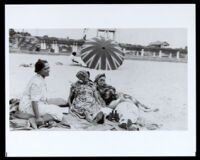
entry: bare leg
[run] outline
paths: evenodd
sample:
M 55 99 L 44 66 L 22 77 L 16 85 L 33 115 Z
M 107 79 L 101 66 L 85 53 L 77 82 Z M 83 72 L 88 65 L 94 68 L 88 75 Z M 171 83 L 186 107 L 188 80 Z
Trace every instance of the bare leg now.
M 36 119 L 33 117 L 29 119 L 30 125 L 31 123 L 32 128 L 37 129 Z
M 67 119 L 64 115 L 62 119 L 62 120 L 59 124 L 64 126 L 68 128 L 72 128 L 71 127 L 67 121 Z
M 141 103 L 137 100 L 135 98 L 131 97 L 132 102 L 140 109 L 144 111 L 145 112 L 153 112 L 151 111 L 156 112 L 160 110 L 158 108 L 154 109 L 150 108 L 145 105 Z
M 96 116 L 93 121 L 96 123 L 101 124 L 105 123 L 104 122 L 104 116 L 103 112 L 99 112 Z
M 139 108 L 143 110 L 145 112 L 156 112 L 160 110 L 157 108 L 155 109 L 149 108 L 144 105 L 140 103 L 139 106 Z
M 17 118 L 29 120 L 27 119 L 32 118 L 35 116 L 27 113 L 26 113 L 18 111 L 16 112 L 15 112 L 14 116 Z
M 61 98 L 48 98 L 47 102 L 48 100 L 48 104 L 52 104 L 60 106 L 63 106 L 67 104 L 67 101 L 65 99 Z
M 31 125 L 34 129 L 37 129 L 39 126 L 39 128 L 43 126 L 42 124 L 42 126 L 37 124 L 36 119 L 35 117 L 31 117 L 30 119 L 29 117 L 29 121 Z M 42 116 L 41 116 L 45 123 L 51 121 L 55 120 L 54 119 L 51 115 L 47 114 L 46 114 Z
M 51 121 L 55 120 L 54 117 L 49 114 L 46 114 L 42 116 L 43 119 L 45 123 L 49 121 Z

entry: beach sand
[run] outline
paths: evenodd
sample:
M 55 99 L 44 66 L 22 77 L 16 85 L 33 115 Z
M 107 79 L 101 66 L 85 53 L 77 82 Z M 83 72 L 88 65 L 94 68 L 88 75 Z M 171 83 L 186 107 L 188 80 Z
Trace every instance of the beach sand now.
M 69 56 L 57 56 L 41 55 L 19 54 L 9 54 L 9 92 L 10 98 L 19 98 L 28 82 L 34 74 L 34 66 L 30 67 L 23 67 L 19 64 L 24 64 L 35 63 L 39 58 L 47 60 L 50 65 L 50 76 L 46 78 L 49 97 L 61 97 L 66 99 L 68 96 L 71 83 L 76 81 L 77 79 L 75 75 L 80 70 L 84 69 L 90 71 L 92 81 L 96 75 L 100 73 L 105 73 L 107 77 L 106 79 L 107 83 L 116 87 L 117 91 L 123 92 L 131 95 L 147 106 L 154 108 L 159 108 L 160 112 L 150 113 L 145 113 L 141 112 L 141 115 L 145 117 L 149 121 L 162 124 L 161 130 L 187 130 L 187 63 L 158 62 L 150 61 L 124 60 L 123 65 L 119 69 L 112 71 L 95 70 L 86 68 L 82 68 L 78 66 L 71 66 Z M 62 128 L 57 130 L 63 130 Z

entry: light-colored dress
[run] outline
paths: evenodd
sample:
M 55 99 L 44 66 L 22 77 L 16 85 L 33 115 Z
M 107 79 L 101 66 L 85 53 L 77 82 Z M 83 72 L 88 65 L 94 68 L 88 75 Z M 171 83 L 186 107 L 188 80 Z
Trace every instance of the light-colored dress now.
M 85 119 L 87 114 L 88 114 L 92 117 L 91 121 L 94 119 L 98 112 L 99 113 L 101 109 L 101 106 L 97 101 L 95 97 L 95 94 L 96 88 L 97 87 L 93 86 L 92 82 L 89 84 L 83 84 L 79 81 L 74 84 L 72 84 L 72 91 L 74 94 L 74 99 L 73 99 L 71 111 L 81 118 Z
M 115 112 L 116 110 L 119 115 L 119 119 L 120 117 L 119 121 L 120 125 L 122 123 L 127 123 L 129 118 L 132 122 L 132 123 L 136 123 L 138 122 L 139 114 L 139 110 L 137 106 L 133 103 L 130 101 L 127 101 L 119 103 L 115 109 L 114 110 Z
M 47 91 L 47 87 L 46 83 L 44 79 L 41 75 L 37 74 L 34 76 L 33 76 L 26 87 L 21 99 L 20 98 L 19 111 L 30 114 L 34 115 L 33 109 L 32 106 L 32 101 L 38 101 L 38 107 L 39 113 L 41 116 L 46 114 L 50 114 L 52 116 L 57 120 L 61 121 L 63 116 L 63 112 L 65 112 L 65 108 L 62 108 L 56 105 L 50 104 L 47 103 L 47 95 L 46 97 Z
M 116 92 L 115 88 L 109 85 L 105 84 L 104 86 L 97 86 L 97 90 L 101 93 L 100 94 L 108 106 L 112 101 L 118 100 L 116 99 L 121 98 L 123 98 L 125 101 L 118 104 L 114 110 L 114 113 L 116 110 L 119 115 L 119 123 L 127 123 L 129 119 L 133 122 L 131 123 L 136 123 L 138 121 L 139 115 L 139 110 L 138 108 L 132 100 L 131 101 L 132 97 L 129 95 L 125 94 L 121 92 Z M 109 95 L 111 96 L 106 99 L 105 100 L 106 91 L 110 90 L 108 89 L 111 89 L 115 91 L 115 94 L 113 95 Z

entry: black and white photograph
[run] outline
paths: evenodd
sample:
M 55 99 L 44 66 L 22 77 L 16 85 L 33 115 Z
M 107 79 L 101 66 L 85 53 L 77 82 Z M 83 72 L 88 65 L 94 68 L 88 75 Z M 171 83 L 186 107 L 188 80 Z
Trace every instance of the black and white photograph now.
M 61 142 L 63 137 L 67 143 L 68 139 L 73 149 L 77 144 L 77 137 L 82 137 L 83 143 L 87 142 L 91 149 L 90 143 L 98 148 L 107 144 L 99 140 L 109 141 L 109 138 L 100 138 L 95 142 L 100 133 L 113 138 L 114 143 L 121 147 L 125 144 L 122 137 L 126 137 L 126 141 L 132 142 L 135 137 L 140 146 L 146 145 L 147 141 L 138 139 L 138 136 L 149 134 L 153 134 L 151 143 L 159 143 L 159 134 L 161 138 L 163 131 L 168 136 L 174 132 L 184 134 L 188 132 L 192 133 L 191 139 L 194 139 L 194 133 L 195 119 L 194 90 L 188 87 L 193 87 L 194 81 L 190 75 L 194 73 L 194 63 L 195 50 L 193 42 L 195 42 L 194 31 L 194 13 L 194 5 L 160 6 L 165 14 L 170 7 L 176 13 L 176 7 L 186 14 L 186 20 L 177 12 L 170 20 L 170 13 L 164 17 L 153 10 L 154 5 L 87 5 L 83 6 L 63 5 L 52 6 L 8 5 L 6 9 L 6 76 L 6 130 L 9 135 L 18 137 L 22 134 L 20 139 L 26 141 L 28 137 L 34 141 L 33 137 L 37 134 L 40 138 L 49 135 L 51 144 L 55 142 L 54 136 L 58 136 Z M 145 155 L 140 151 L 136 150 L 131 154 L 129 150 L 133 144 L 129 144 L 130 148 L 126 151 L 122 151 L 122 155 Z M 48 152 L 37 154 L 37 149 L 28 151 L 23 155 L 44 155 Z M 49 152 L 49 156 L 58 154 L 65 156 L 64 149 L 57 151 Z M 89 150 L 87 155 L 102 155 L 103 150 L 99 152 Z M 127 11 L 120 16 L 116 15 L 119 6 Z M 83 10 L 69 16 L 70 8 L 76 10 Z M 108 16 L 99 17 L 100 10 L 105 10 Z M 138 14 L 148 8 L 147 12 L 152 13 L 152 17 L 146 13 Z M 43 141 L 36 138 L 38 142 L 31 145 L 40 145 Z M 26 16 L 21 12 L 16 12 L 22 9 L 28 12 Z M 70 155 L 77 156 L 86 154 L 86 152 L 74 155 L 74 150 Z M 91 22 L 88 14 L 94 11 Z M 8 144 L 14 143 L 15 138 L 11 138 Z M 94 138 L 87 141 L 92 133 Z M 72 144 L 73 134 L 76 141 Z M 54 6 L 55 11 L 49 12 Z M 38 8 L 38 13 L 32 14 Z M 11 152 L 15 149 L 12 145 Z M 188 153 L 183 148 L 183 153 Z M 186 25 L 190 19 L 190 25 Z M 158 142 L 153 141 L 157 137 Z M 105 155 L 113 154 L 105 152 Z M 172 137 L 168 139 L 175 141 Z M 18 138 L 17 143 L 21 143 Z M 124 16 L 128 19 L 123 20 Z M 148 21 L 149 26 L 145 25 Z M 115 25 L 117 20 L 119 24 Z
M 133 131 L 148 130 L 187 130 L 187 29 L 111 29 L 108 28 L 104 29 L 37 29 L 33 30 L 21 29 L 9 29 L 10 87 L 10 128 L 14 130 L 23 129 L 55 130 L 59 129 L 66 130 L 129 130 Z

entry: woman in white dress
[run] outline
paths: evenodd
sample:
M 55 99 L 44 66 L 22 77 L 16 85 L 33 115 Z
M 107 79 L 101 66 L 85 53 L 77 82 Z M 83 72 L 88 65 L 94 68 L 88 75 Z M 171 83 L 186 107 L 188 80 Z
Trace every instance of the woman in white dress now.
M 49 76 L 50 68 L 48 62 L 44 60 L 39 59 L 36 63 L 35 65 L 35 69 L 36 75 L 33 76 L 26 87 L 21 99 L 20 98 L 19 111 L 22 113 L 28 114 L 34 118 L 30 119 L 32 124 L 33 128 L 37 128 L 37 125 L 42 125 L 46 121 L 50 121 L 52 120 L 61 122 L 64 124 L 68 125 L 65 120 L 63 113 L 67 113 L 67 108 L 62 108 L 57 105 L 53 104 L 51 99 L 48 99 L 46 95 L 47 91 L 47 86 L 45 81 L 45 77 Z

